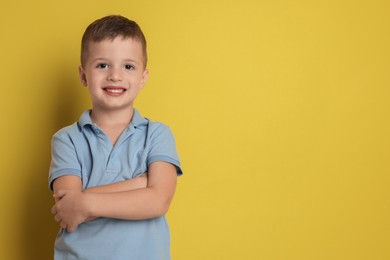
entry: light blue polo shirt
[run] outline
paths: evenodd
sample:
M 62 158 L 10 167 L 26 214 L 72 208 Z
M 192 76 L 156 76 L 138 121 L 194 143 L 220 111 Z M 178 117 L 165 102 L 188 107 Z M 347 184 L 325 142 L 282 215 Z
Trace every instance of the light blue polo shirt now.
M 96 125 L 92 123 L 90 116 L 90 110 L 85 111 L 77 122 L 60 130 L 52 137 L 52 159 L 50 168 L 49 183 L 50 189 L 55 178 L 65 175 L 76 175 L 82 179 L 83 189 L 117 182 L 137 177 L 148 170 L 148 165 L 157 161 L 169 162 L 176 166 L 178 175 L 182 175 L 179 158 L 176 149 L 175 140 L 168 126 L 158 122 L 153 122 L 141 116 L 135 108 L 132 121 L 123 132 L 114 146 L 104 132 Z M 80 225 L 75 232 L 69 233 L 61 228 L 56 239 L 54 252 L 56 260 L 64 259 L 111 260 L 127 260 L 131 259 L 138 260 L 170 259 L 170 237 L 168 224 L 165 216 L 152 219 L 132 221 L 107 218 L 100 218 Z

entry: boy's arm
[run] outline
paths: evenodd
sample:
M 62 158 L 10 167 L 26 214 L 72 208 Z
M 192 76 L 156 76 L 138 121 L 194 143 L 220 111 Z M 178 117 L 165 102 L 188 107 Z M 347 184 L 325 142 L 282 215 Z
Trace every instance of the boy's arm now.
M 88 215 L 92 217 L 105 217 L 122 219 L 137 220 L 148 219 L 158 217 L 164 215 L 168 210 L 176 189 L 177 176 L 176 167 L 170 163 L 164 162 L 154 162 L 149 166 L 148 175 L 148 183 L 146 188 L 114 193 L 102 194 L 87 194 L 91 196 L 87 198 L 88 202 Z
M 145 188 L 147 185 L 147 173 L 143 173 L 143 174 L 135 178 L 115 183 L 99 186 L 94 187 L 86 189 L 82 192 L 89 193 L 102 193 L 119 192 L 137 189 L 141 188 Z
M 147 185 L 147 173 L 143 173 L 143 174 L 136 178 L 131 179 L 111 184 L 99 186 L 94 187 L 86 189 L 82 192 L 108 193 L 111 192 L 119 192 L 123 191 L 136 189 L 141 188 L 145 188 Z M 69 190 L 67 189 L 74 190 L 72 189 L 82 190 L 82 185 L 81 178 L 77 176 L 73 175 L 66 175 L 56 179 L 53 184 L 54 195 L 58 190 L 64 189 Z
M 119 192 L 136 189 L 143 188 L 147 187 L 147 173 L 143 173 L 142 175 L 136 178 L 127 180 L 121 182 L 90 188 L 82 191 L 82 182 L 80 177 L 73 175 L 68 175 L 62 176 L 56 179 L 53 183 L 54 196 L 56 203 L 65 196 L 58 196 L 59 191 L 65 192 L 72 192 L 76 195 L 81 195 L 81 192 L 86 193 L 100 193 Z M 52 208 L 52 212 L 56 221 L 59 222 L 62 228 L 66 228 L 68 226 L 62 220 L 60 216 L 57 214 L 56 205 Z M 92 217 L 88 217 L 90 218 L 85 218 L 82 222 L 91 220 L 96 218 Z M 61 213 L 66 214 L 64 211 Z M 70 215 L 72 212 L 69 212 Z
M 56 206 L 58 202 L 63 198 L 58 196 L 55 194 L 62 190 L 71 191 L 75 193 L 81 193 L 82 191 L 82 183 L 81 178 L 75 175 L 65 175 L 58 178 L 53 181 L 53 196 L 56 202 L 56 204 L 52 207 L 51 211 L 54 216 L 55 221 L 59 222 L 61 227 L 65 229 L 67 225 L 65 221 L 63 221 L 64 215 L 61 215 L 57 214 Z M 69 229 L 68 229 L 69 232 L 74 231 Z
M 175 166 L 166 162 L 155 162 L 149 165 L 147 187 L 143 189 L 137 189 L 118 192 L 106 193 L 98 193 L 90 192 L 84 193 L 71 190 L 59 190 L 55 195 L 61 199 L 53 208 L 53 213 L 62 221 L 62 225 L 67 227 L 69 232 L 75 230 L 79 224 L 91 217 L 103 217 L 123 219 L 136 220 L 146 219 L 158 217 L 164 215 L 167 211 L 169 207 L 175 191 L 177 178 L 177 174 Z
M 75 175 L 65 175 L 58 178 L 53 181 L 53 189 L 54 193 L 59 190 L 61 189 L 72 190 L 77 190 L 81 191 L 82 189 L 82 182 L 80 177 Z

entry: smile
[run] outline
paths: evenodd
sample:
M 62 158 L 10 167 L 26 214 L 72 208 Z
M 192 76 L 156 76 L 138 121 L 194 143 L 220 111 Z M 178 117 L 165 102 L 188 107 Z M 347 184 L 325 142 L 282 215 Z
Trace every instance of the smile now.
M 102 89 L 104 90 L 104 91 L 109 93 L 118 94 L 122 93 L 126 91 L 126 89 L 121 87 L 106 87 Z

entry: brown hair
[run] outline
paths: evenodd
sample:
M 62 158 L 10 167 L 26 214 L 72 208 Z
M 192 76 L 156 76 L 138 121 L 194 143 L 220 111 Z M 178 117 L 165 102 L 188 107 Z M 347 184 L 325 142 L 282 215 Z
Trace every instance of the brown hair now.
M 146 40 L 144 35 L 141 29 L 137 23 L 122 16 L 118 15 L 109 15 L 111 16 L 106 16 L 99 19 L 90 24 L 85 31 L 82 38 L 81 49 L 81 64 L 84 65 L 87 56 L 88 50 L 88 44 L 91 42 L 99 42 L 107 39 L 112 40 L 121 35 L 124 38 L 129 38 L 134 39 L 140 42 L 142 46 L 143 50 L 144 61 L 144 67 L 146 67 L 147 61 Z

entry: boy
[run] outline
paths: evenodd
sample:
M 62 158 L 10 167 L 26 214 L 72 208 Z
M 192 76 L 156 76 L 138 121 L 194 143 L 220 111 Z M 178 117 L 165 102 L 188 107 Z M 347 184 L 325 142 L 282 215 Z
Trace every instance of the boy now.
M 56 239 L 54 253 L 56 259 L 86 259 L 90 260 L 109 259 L 170 259 L 169 246 L 169 230 L 165 216 L 175 191 L 177 175 L 182 174 L 173 136 L 169 128 L 161 123 L 152 122 L 142 116 L 134 107 L 134 101 L 138 93 L 144 86 L 148 77 L 146 43 L 143 33 L 136 23 L 121 16 L 108 16 L 97 20 L 87 27 L 82 39 L 81 62 L 79 73 L 82 84 L 89 90 L 93 109 L 85 111 L 76 123 L 57 132 L 52 138 L 52 160 L 50 169 L 49 184 L 56 202 L 52 209 L 55 220 L 60 223 L 61 228 Z

